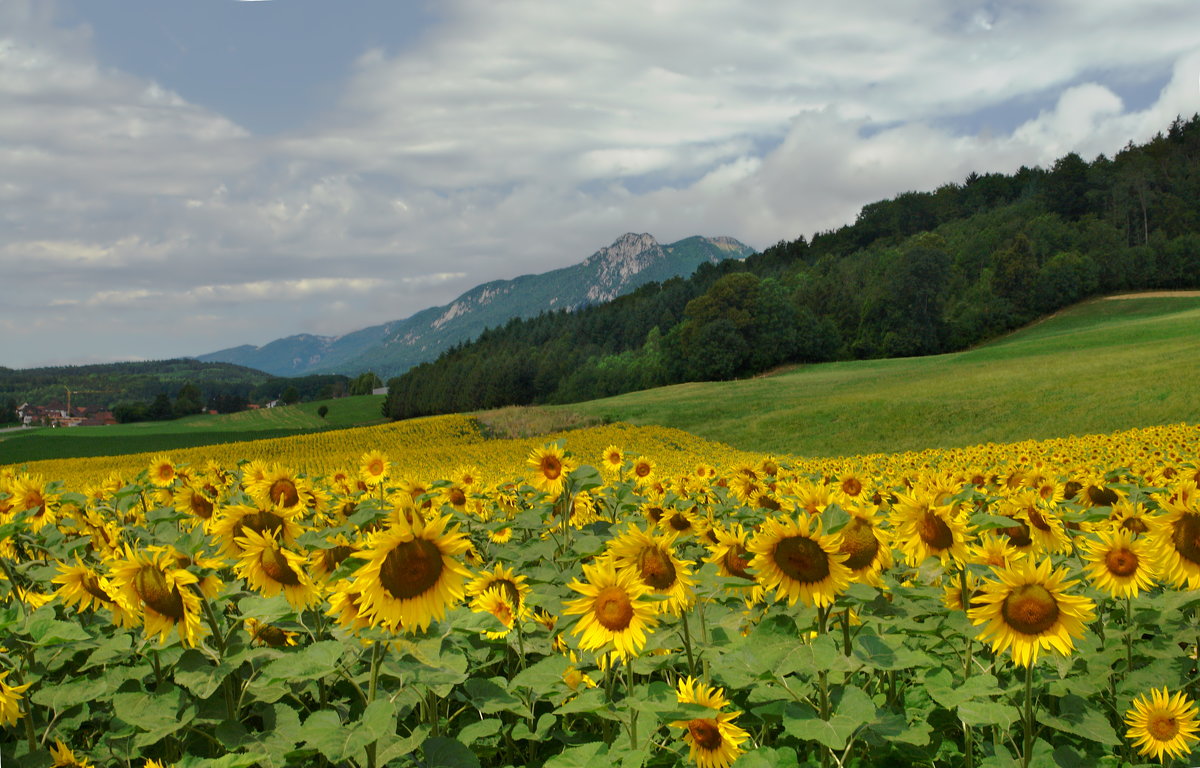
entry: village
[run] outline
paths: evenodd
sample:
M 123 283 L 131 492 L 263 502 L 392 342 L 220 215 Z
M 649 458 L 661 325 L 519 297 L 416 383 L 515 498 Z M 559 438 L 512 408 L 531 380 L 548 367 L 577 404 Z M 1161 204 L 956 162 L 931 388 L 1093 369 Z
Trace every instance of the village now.
M 99 426 L 118 424 L 118 422 L 110 410 L 80 406 L 68 406 L 56 400 L 45 406 L 23 403 L 17 407 L 16 411 L 19 423 L 26 427 L 42 426 L 55 427 Z

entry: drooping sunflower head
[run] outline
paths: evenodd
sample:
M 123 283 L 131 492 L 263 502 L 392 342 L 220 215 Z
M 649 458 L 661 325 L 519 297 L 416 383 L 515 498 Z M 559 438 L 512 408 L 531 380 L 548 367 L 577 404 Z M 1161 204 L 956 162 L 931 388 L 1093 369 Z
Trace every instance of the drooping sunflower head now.
M 1125 714 L 1125 723 L 1130 726 L 1125 736 L 1132 740 L 1142 756 L 1151 757 L 1165 761 L 1166 757 L 1181 758 L 1191 753 L 1194 743 L 1200 740 L 1196 733 L 1200 730 L 1195 703 L 1181 691 L 1172 695 L 1166 687 L 1160 689 L 1151 689 L 1149 695 L 1138 696 L 1132 703 L 1132 708 Z
M 1028 666 L 1035 662 L 1042 650 L 1051 650 L 1063 656 L 1069 655 L 1074 649 L 1074 639 L 1082 637 L 1086 624 L 1094 619 L 1094 603 L 1088 598 L 1067 593 L 1067 589 L 1077 583 L 1065 580 L 1066 568 L 1053 571 L 1049 559 L 1035 565 L 1029 558 L 1017 561 L 1004 570 L 996 571 L 997 579 L 983 581 L 982 594 L 971 601 L 974 606 L 968 612 L 968 617 L 974 625 L 984 625 L 979 638 L 990 643 L 995 654 L 1009 650 L 1015 663 L 1021 666 Z
M 289 603 L 298 610 L 305 608 L 319 598 L 319 590 L 307 573 L 305 555 L 286 549 L 277 543 L 274 532 L 259 533 L 251 529 L 245 529 L 238 541 L 241 551 L 235 570 L 243 577 L 250 586 L 267 597 L 272 597 L 282 592 Z
M 65 743 L 60 740 L 56 739 L 55 746 L 50 748 L 50 752 L 51 756 L 54 761 L 51 768 L 92 768 L 92 763 L 85 757 L 78 757 Z
M 775 589 L 775 600 L 786 598 L 792 606 L 799 599 L 809 606 L 827 606 L 850 585 L 852 570 L 845 565 L 846 555 L 839 551 L 842 543 L 840 536 L 820 535 L 820 521 L 802 513 L 797 517 L 768 517 L 746 547 L 753 555 L 751 565 L 765 591 Z
M 1153 519 L 1149 536 L 1159 556 L 1160 574 L 1164 579 L 1178 587 L 1200 588 L 1200 512 L 1192 512 L 1182 508 L 1176 508 L 1166 514 Z
M 705 561 L 716 565 L 721 576 L 728 578 L 739 578 L 753 584 L 756 580 L 755 575 L 750 569 L 753 557 L 747 547 L 747 534 L 740 523 L 734 523 L 728 527 L 715 526 L 711 529 L 716 541 L 709 547 L 710 555 Z
M 163 550 L 135 550 L 127 545 L 121 558 L 110 562 L 111 579 L 119 594 L 115 601 L 141 611 L 146 636 L 158 635 L 160 643 L 164 643 L 173 628 L 185 645 L 194 647 L 205 632 L 200 620 L 200 595 L 189 585 L 198 584 L 199 578 L 181 566 L 170 552 Z
M 191 483 L 180 484 L 174 494 L 173 503 L 176 510 L 183 514 L 187 514 L 204 523 L 212 519 L 217 509 L 217 503 L 215 497 L 209 495 L 198 485 Z
M 877 508 L 873 506 L 853 505 L 851 509 L 850 521 L 840 530 L 841 542 L 839 552 L 845 555 L 844 565 L 852 571 L 854 580 L 864 583 L 880 585 L 879 573 L 893 565 L 893 559 L 889 535 L 881 526 Z
M 262 646 L 278 648 L 297 645 L 298 633 L 263 622 L 251 617 L 244 620 L 244 628 L 251 638 L 251 642 Z

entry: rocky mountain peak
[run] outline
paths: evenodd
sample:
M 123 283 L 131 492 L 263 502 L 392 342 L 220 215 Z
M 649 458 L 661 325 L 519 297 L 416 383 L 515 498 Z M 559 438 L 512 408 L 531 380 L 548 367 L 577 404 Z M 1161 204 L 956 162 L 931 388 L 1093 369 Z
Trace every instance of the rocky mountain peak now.
M 599 261 L 614 264 L 626 263 L 634 261 L 642 254 L 653 249 L 661 250 L 658 241 L 651 235 L 647 233 L 626 233 L 614 241 L 611 245 L 599 250 L 587 262 Z

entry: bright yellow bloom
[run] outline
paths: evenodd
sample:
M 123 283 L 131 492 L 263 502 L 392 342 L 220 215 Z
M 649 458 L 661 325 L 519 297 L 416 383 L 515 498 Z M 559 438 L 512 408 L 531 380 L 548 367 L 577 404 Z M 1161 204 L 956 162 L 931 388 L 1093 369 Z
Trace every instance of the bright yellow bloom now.
M 374 450 L 364 453 L 360 460 L 360 469 L 359 476 L 365 484 L 371 487 L 376 487 L 385 481 L 391 467 L 391 463 L 383 452 L 378 450 Z
M 20 685 L 9 685 L 4 681 L 10 671 L 0 671 L 0 726 L 15 724 L 24 714 L 21 710 L 20 705 L 23 693 L 30 687 L 31 683 Z
M 457 558 L 467 552 L 471 544 L 456 526 L 447 532 L 450 516 L 444 516 L 427 522 L 414 514 L 411 521 L 401 515 L 386 529 L 371 536 L 364 548 L 352 556 L 368 560 L 354 575 L 352 590 L 360 595 L 362 615 L 374 624 L 392 631 L 426 629 L 433 619 L 443 619 L 447 607 L 463 598 L 465 581 L 471 573 Z
M 567 476 L 574 469 L 574 465 L 565 456 L 563 449 L 559 445 L 552 444 L 539 448 L 535 448 L 530 451 L 526 464 L 536 470 L 530 482 L 535 488 L 545 493 L 551 497 L 556 498 L 562 493 Z
M 1196 734 L 1200 729 L 1196 705 L 1181 691 L 1171 695 L 1166 687 L 1159 689 L 1151 689 L 1149 696 L 1140 696 L 1133 701 L 1133 707 L 1126 712 L 1125 721 L 1130 727 L 1125 736 L 1132 740 L 1142 756 L 1153 757 L 1164 761 L 1167 756 L 1181 758 L 1191 753 L 1193 744 L 1200 739 Z
M 754 556 L 751 563 L 764 590 L 775 590 L 775 600 L 787 599 L 790 606 L 799 599 L 809 606 L 823 606 L 832 604 L 837 595 L 845 591 L 852 579 L 852 571 L 843 563 L 848 557 L 839 551 L 842 541 L 840 536 L 821 536 L 821 521 L 802 512 L 796 519 L 787 516 L 767 518 L 748 544 L 748 549 Z
M 1156 569 L 1154 552 L 1150 542 L 1123 528 L 1115 528 L 1111 531 L 1097 531 L 1098 540 L 1088 540 L 1083 544 L 1084 558 L 1088 563 L 1085 571 L 1097 588 L 1108 593 L 1112 596 L 1132 598 L 1153 588 Z
M 750 738 L 746 731 L 732 722 L 740 716 L 740 711 L 725 712 L 721 710 L 730 704 L 725 698 L 722 690 L 687 677 L 678 681 L 677 701 L 682 704 L 694 704 L 710 708 L 712 717 L 697 717 L 684 721 L 671 722 L 672 727 L 684 729 L 684 740 L 689 746 L 689 757 L 698 768 L 728 768 L 744 751 L 740 745 Z
M 981 587 L 982 594 L 972 597 L 968 617 L 974 625 L 984 625 L 979 639 L 991 643 L 993 651 L 998 654 L 1008 649 L 1018 666 L 1029 666 L 1036 662 L 1041 650 L 1052 650 L 1063 656 L 1070 655 L 1074 649 L 1073 640 L 1083 636 L 1086 624 L 1094 619 L 1094 604 L 1089 598 L 1068 594 L 1065 590 L 1078 582 L 1064 580 L 1067 573 L 1065 568 L 1054 571 L 1048 559 L 1035 566 L 1028 560 L 1021 560 L 997 572 L 998 581 L 985 580 Z
M 582 566 L 586 581 L 573 580 L 568 586 L 584 597 L 566 602 L 564 614 L 581 616 L 571 633 L 580 636 L 580 649 L 598 651 L 612 645 L 620 658 L 635 657 L 645 644 L 647 631 L 652 629 L 657 623 L 655 606 L 645 598 L 649 591 L 632 569 L 616 572 L 611 560 L 606 559 L 594 564 Z

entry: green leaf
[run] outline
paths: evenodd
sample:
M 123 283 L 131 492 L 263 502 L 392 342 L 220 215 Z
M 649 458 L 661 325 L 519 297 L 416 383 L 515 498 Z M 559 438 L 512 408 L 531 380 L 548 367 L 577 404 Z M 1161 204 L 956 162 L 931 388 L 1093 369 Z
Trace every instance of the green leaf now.
M 958 715 L 966 725 L 977 726 L 995 725 L 1006 728 L 1018 719 L 1019 714 L 1016 708 L 1009 705 L 998 702 L 979 700 L 970 700 L 961 703 L 957 708 Z
M 456 738 L 469 748 L 477 740 L 494 735 L 500 731 L 502 724 L 500 720 L 492 718 L 469 724 L 462 728 L 458 733 Z
M 219 758 L 199 758 L 189 755 L 182 758 L 176 765 L 180 768 L 252 768 L 259 765 L 266 756 L 258 754 L 226 754 Z
M 190 649 L 181 657 L 174 670 L 173 680 L 201 699 L 206 699 L 214 693 L 233 670 L 229 665 L 214 665 L 210 658 L 197 650 Z
M 817 714 L 806 707 L 791 704 L 785 711 L 783 722 L 785 731 L 790 735 L 805 741 L 814 741 L 833 749 L 843 749 L 854 733 L 863 723 L 844 716 L 834 715 L 827 721 L 819 718 Z
M 530 739 L 539 740 L 543 740 L 547 738 L 551 730 L 557 721 L 557 716 L 548 713 L 540 716 L 537 721 L 535 729 L 531 732 L 526 721 L 520 721 L 513 727 L 511 735 L 514 740 L 525 740 Z
M 287 601 L 283 595 L 281 594 L 269 598 L 257 595 L 245 597 L 239 602 L 238 607 L 242 616 L 256 619 L 261 622 L 268 623 L 277 622 L 294 614 L 295 610 Z
M 544 768 L 613 768 L 613 762 L 608 756 L 608 747 L 602 742 L 598 741 L 567 748 L 560 754 L 549 759 L 544 763 Z
M 91 635 L 77 622 L 60 621 L 54 617 L 53 612 L 43 613 L 39 611 L 31 617 L 27 629 L 36 646 L 43 647 L 91 639 Z
M 989 674 L 979 674 L 971 676 L 963 682 L 956 681 L 949 671 L 943 668 L 927 676 L 925 688 L 933 700 L 946 709 L 954 710 L 964 702 L 996 696 L 1002 692 L 995 677 Z
M 132 637 L 126 633 L 119 633 L 95 643 L 86 663 L 77 672 L 83 672 L 99 666 L 103 666 L 112 661 L 123 661 L 129 657 L 132 646 Z
M 462 687 L 470 703 L 483 714 L 494 714 L 500 712 L 511 712 L 530 719 L 532 716 L 525 704 L 508 692 L 501 684 L 505 682 L 504 678 L 498 677 L 487 680 L 475 678 L 467 680 Z
M 332 673 L 347 647 L 342 641 L 328 640 L 312 644 L 296 652 L 288 652 L 285 656 L 266 665 L 262 671 L 262 678 L 267 681 L 307 681 L 321 678 Z
M 422 745 L 422 750 L 425 755 L 425 768 L 480 768 L 480 761 L 476 755 L 458 740 L 438 737 L 429 737 Z
M 31 699 L 36 704 L 60 711 L 64 711 L 84 702 L 94 701 L 103 697 L 108 693 L 108 683 L 102 678 L 93 679 L 83 678 L 39 687 L 31 691 Z
M 530 689 L 540 694 L 565 686 L 562 675 L 571 664 L 568 658 L 562 655 L 556 654 L 547 657 L 530 666 L 513 677 L 509 683 L 509 689 L 523 688 Z
M 865 667 L 882 670 L 891 670 L 910 669 L 920 665 L 924 655 L 908 649 L 900 638 L 874 635 L 861 635 L 853 640 L 853 656 L 861 661 Z
M 321 710 L 311 715 L 304 723 L 305 745 L 315 748 L 334 763 L 340 763 L 355 757 L 368 745 L 377 741 L 385 735 L 394 731 L 396 714 L 395 704 L 383 698 L 370 703 L 357 722 L 342 724 L 336 712 L 329 710 Z
M 1107 746 L 1120 744 L 1121 740 L 1099 709 L 1089 706 L 1087 700 L 1075 695 L 1066 695 L 1059 700 L 1059 715 L 1039 714 L 1039 722 L 1056 730 L 1076 735 Z
M 776 749 L 765 747 L 761 747 L 745 753 L 737 759 L 736 764 L 737 768 L 798 768 L 799 764 L 797 755 L 794 749 L 787 747 Z

